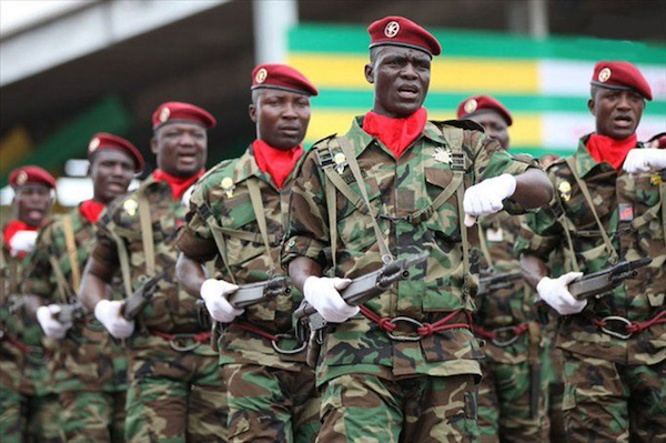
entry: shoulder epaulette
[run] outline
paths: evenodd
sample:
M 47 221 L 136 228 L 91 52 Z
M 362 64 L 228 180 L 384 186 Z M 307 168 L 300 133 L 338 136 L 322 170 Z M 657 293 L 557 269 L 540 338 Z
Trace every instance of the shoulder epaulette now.
M 312 147 L 314 147 L 321 143 L 325 142 L 337 136 L 337 133 L 334 133 L 317 141 L 312 144 Z
M 560 158 L 556 160 L 552 163 L 546 168 L 546 171 L 550 172 L 552 170 L 558 169 L 563 166 L 566 166 L 566 162 L 565 157 L 560 157 Z
M 480 131 L 485 133 L 484 127 L 477 123 L 470 120 L 448 120 L 444 121 L 438 121 L 432 122 L 439 125 L 448 125 L 467 130 L 473 130 Z

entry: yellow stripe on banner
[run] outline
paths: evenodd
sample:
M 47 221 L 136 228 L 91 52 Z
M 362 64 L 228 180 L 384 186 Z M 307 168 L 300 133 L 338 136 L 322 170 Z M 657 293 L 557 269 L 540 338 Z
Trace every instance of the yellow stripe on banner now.
M 17 163 L 31 153 L 34 147 L 33 143 L 26 129 L 23 126 L 12 129 L 0 142 L 0 174 L 4 175 Z
M 319 110 L 315 109 L 312 114 L 306 137 L 306 145 L 311 144 L 334 133 L 341 135 L 346 134 L 351 126 L 353 116 L 362 115 L 368 110 Z M 514 124 L 509 128 L 509 132 L 511 144 L 518 146 L 528 146 L 535 147 L 542 146 L 542 125 L 540 116 L 533 114 L 519 114 L 513 114 L 514 120 Z M 428 114 L 429 120 L 446 120 L 455 119 L 455 113 L 452 111 L 435 111 Z
M 496 93 L 510 93 L 533 94 L 538 93 L 538 70 L 536 61 L 496 59 L 483 58 L 485 59 L 446 58 L 433 61 L 430 91 L 435 92 Z M 287 56 L 287 63 L 302 71 L 319 89 L 371 90 L 371 86 L 364 78 L 364 65 L 369 62 L 367 57 L 355 55 L 303 53 L 298 53 Z

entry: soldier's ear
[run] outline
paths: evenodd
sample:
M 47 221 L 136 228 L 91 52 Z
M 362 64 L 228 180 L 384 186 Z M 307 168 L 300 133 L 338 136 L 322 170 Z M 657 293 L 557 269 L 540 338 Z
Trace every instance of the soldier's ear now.
M 365 65 L 364 70 L 364 74 L 367 82 L 371 84 L 374 84 L 374 72 L 372 64 L 369 63 Z
M 257 123 L 256 107 L 254 103 L 251 103 L 248 108 L 249 114 L 250 117 L 253 123 Z
M 593 116 L 596 116 L 595 104 L 595 100 L 591 98 L 590 100 L 589 98 L 587 105 L 589 110 Z
M 154 135 L 151 139 L 151 152 L 155 155 L 157 155 L 157 141 L 155 136 Z

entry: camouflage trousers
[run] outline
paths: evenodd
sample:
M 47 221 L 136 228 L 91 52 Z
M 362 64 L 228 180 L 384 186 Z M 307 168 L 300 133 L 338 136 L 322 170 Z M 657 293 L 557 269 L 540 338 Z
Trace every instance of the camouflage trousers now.
M 229 442 L 255 442 L 259 441 L 274 442 L 314 442 L 320 427 L 319 417 L 320 399 L 316 388 L 314 371 L 304 364 L 301 371 L 297 372 L 251 364 L 225 364 L 223 368 L 223 376 L 228 388 L 229 416 Z
M 541 381 L 539 387 L 539 401 L 534 419 L 531 415 L 531 390 L 530 367 L 528 361 L 510 364 L 500 363 L 487 359 L 482 362 L 483 380 L 479 386 L 478 401 L 478 425 L 481 442 L 492 442 L 505 441 L 520 442 L 540 440 L 547 441 L 549 437 L 549 421 L 547 413 L 548 398 L 547 394 L 549 378 L 545 372 L 541 371 Z
M 624 365 L 605 360 L 583 356 L 565 351 L 565 390 L 563 402 L 565 424 L 568 440 L 574 442 L 611 441 L 644 441 L 649 442 L 666 441 L 666 360 L 653 365 Z
M 22 441 L 22 437 L 25 420 L 22 414 L 22 395 L 16 390 L 10 388 L 4 384 L 0 384 L 0 433 L 3 443 L 18 443 Z
M 552 344 L 549 349 L 549 356 L 550 364 L 543 368 L 547 371 L 549 379 L 548 396 L 549 400 L 548 405 L 548 412 L 550 423 L 550 440 L 553 442 L 565 441 L 565 431 L 562 405 L 564 390 L 564 381 L 563 377 L 564 367 L 564 360 L 562 355 L 562 351 Z
M 62 415 L 63 429 L 67 442 L 124 442 L 125 412 L 125 403 L 126 395 L 125 391 L 115 393 L 80 391 L 67 391 L 60 394 L 60 402 L 62 406 Z
M 410 442 L 477 441 L 476 392 L 475 378 L 472 374 L 438 377 L 421 375 L 393 380 L 382 379 L 374 375 L 360 374 L 351 374 L 335 377 L 323 386 L 321 414 L 322 426 L 318 440 L 323 443 L 340 442 L 379 442 L 383 443 Z
M 160 339 L 146 341 L 145 346 L 130 349 L 128 370 L 130 385 L 127 396 L 127 402 L 125 435 L 128 442 L 226 442 L 227 400 L 221 369 L 218 364 L 218 357 L 211 349 L 203 350 L 205 344 L 195 351 L 182 352 L 173 350 Z
M 40 397 L 32 396 L 26 396 L 14 390 L 10 390 L 0 385 L 0 439 L 2 443 L 21 442 L 65 442 L 64 437 L 61 432 L 59 419 L 60 413 L 60 404 L 56 395 L 52 394 Z

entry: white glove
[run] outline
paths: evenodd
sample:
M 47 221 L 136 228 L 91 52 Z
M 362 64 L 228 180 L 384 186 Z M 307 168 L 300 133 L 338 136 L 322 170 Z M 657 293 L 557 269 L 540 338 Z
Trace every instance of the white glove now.
M 359 307 L 347 305 L 338 291 L 346 288 L 352 281 L 347 279 L 310 276 L 305 281 L 304 286 L 304 297 L 321 315 L 327 322 L 336 323 L 341 323 L 356 315 L 360 311 Z
M 19 231 L 14 234 L 9 242 L 9 246 L 13 255 L 15 255 L 21 252 L 31 252 L 35 246 L 38 233 L 37 231 L 30 231 L 22 230 L 24 231 Z
M 666 169 L 666 150 L 662 149 L 633 149 L 629 151 L 622 168 L 628 173 L 651 172 L 658 171 Z
M 61 311 L 61 306 L 54 304 L 46 306 L 40 306 L 36 312 L 36 316 L 39 323 L 46 336 L 51 339 L 59 340 L 64 338 L 68 330 L 72 327 L 72 323 L 67 323 L 63 324 L 56 320 L 53 316 Z
M 95 317 L 101 322 L 112 336 L 119 339 L 129 338 L 133 334 L 135 325 L 134 321 L 128 321 L 123 318 L 121 312 L 123 301 L 118 301 L 102 300 L 95 305 L 94 313 Z
M 226 296 L 235 292 L 240 287 L 222 280 L 211 279 L 206 280 L 201 286 L 200 293 L 211 316 L 215 320 L 224 323 L 229 323 L 244 312 L 244 309 L 236 309 L 227 301 Z
M 473 217 L 492 214 L 503 210 L 503 200 L 513 195 L 516 188 L 516 180 L 514 176 L 508 174 L 504 174 L 500 176 L 484 180 L 482 182 L 467 189 L 464 195 L 463 205 L 466 216 L 465 223 L 470 228 L 473 224 Z
M 538 298 L 546 303 L 562 315 L 576 314 L 582 311 L 587 304 L 587 300 L 583 300 L 579 301 L 574 298 L 568 290 L 568 284 L 583 275 L 581 272 L 570 272 L 555 279 L 547 277 L 542 278 L 537 285 Z

